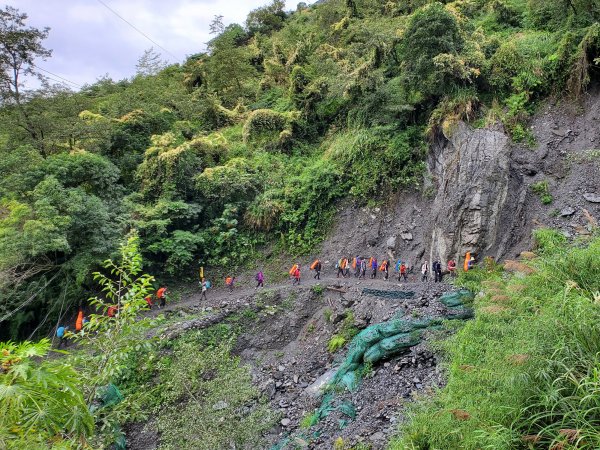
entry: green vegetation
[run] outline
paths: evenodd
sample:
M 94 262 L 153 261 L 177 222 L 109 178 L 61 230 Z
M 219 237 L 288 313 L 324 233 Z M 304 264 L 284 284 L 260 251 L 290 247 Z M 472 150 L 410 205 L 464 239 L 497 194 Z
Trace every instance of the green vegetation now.
M 0 315 L 12 314 L 0 337 L 27 336 L 48 312 L 48 324 L 60 314 L 59 297 L 67 307 L 95 294 L 91 274 L 117 250 L 119 240 L 131 229 L 138 230 L 141 249 L 149 270 L 163 278 L 194 278 L 198 266 L 235 267 L 250 264 L 263 244 L 276 244 L 290 254 L 307 253 L 322 239 L 334 219 L 336 201 L 349 195 L 359 202 L 378 201 L 395 190 L 421 187 L 428 138 L 451 133 L 460 119 L 485 127 L 501 122 L 516 140 L 531 140 L 527 121 L 539 99 L 559 91 L 579 98 L 597 69 L 600 33 L 598 5 L 591 1 L 488 0 L 389 2 L 332 0 L 286 13 L 283 1 L 275 0 L 251 12 L 244 25 L 224 25 L 221 15 L 212 21 L 207 52 L 191 55 L 184 63 L 166 66 L 152 50 L 141 56 L 136 77 L 125 81 L 103 79 L 76 92 L 51 84 L 31 93 L 18 89 L 19 76 L 40 75 L 32 60 L 51 55 L 43 45 L 48 32 L 28 26 L 25 14 L 6 6 L 0 17 L 2 97 L 0 136 L 0 284 Z M 27 51 L 10 53 L 18 44 Z M 14 311 L 33 296 L 22 310 Z
M 562 92 L 579 99 L 598 72 L 600 48 L 600 6 L 593 0 L 329 1 L 287 12 L 281 0 L 251 11 L 244 25 L 224 25 L 222 16 L 214 17 L 207 52 L 192 55 L 180 64 L 166 66 L 151 50 L 140 57 L 137 75 L 127 80 L 103 79 L 76 92 L 47 82 L 32 92 L 20 88 L 24 76 L 43 76 L 33 63 L 52 54 L 43 46 L 49 31 L 28 26 L 26 15 L 7 5 L 0 16 L 0 339 L 20 339 L 49 331 L 65 312 L 85 303 L 95 309 L 85 333 L 75 337 L 80 348 L 59 361 L 48 357 L 48 341 L 0 344 L 0 446 L 10 448 L 106 448 L 123 436 L 120 425 L 156 415 L 163 448 L 221 448 L 253 446 L 277 418 L 251 386 L 250 374 L 230 352 L 240 321 L 256 321 L 258 313 L 248 310 L 221 325 L 161 345 L 148 328 L 164 326 L 166 319 L 140 319 L 145 297 L 156 289 L 153 273 L 162 281 L 195 278 L 198 266 L 234 269 L 253 265 L 265 244 L 275 253 L 306 254 L 322 240 L 335 217 L 336 203 L 347 196 L 360 203 L 381 201 L 396 190 L 422 187 L 428 140 L 451 136 L 459 120 L 483 127 L 502 124 L 515 140 L 532 141 L 527 121 L 542 98 Z M 444 345 L 451 379 L 438 397 L 414 410 L 399 448 L 506 448 L 533 446 L 594 448 L 599 446 L 597 404 L 598 324 L 598 240 L 569 250 L 561 236 L 543 230 L 537 233 L 539 258 L 527 263 L 533 273 L 507 276 L 494 267 L 466 274 L 459 282 L 475 290 L 485 287 L 486 296 L 475 300 L 479 315 Z M 349 314 L 330 343 L 333 352 L 351 340 L 357 331 Z M 121 403 L 103 404 L 101 396 L 115 385 L 125 394 Z M 547 181 L 532 187 L 546 205 L 552 201 Z M 119 306 L 119 315 L 110 319 L 105 313 L 110 306 Z M 281 308 L 293 308 L 295 297 L 283 300 Z M 273 292 L 264 291 L 262 301 L 275 300 Z M 324 309 L 324 318 L 330 322 L 332 310 Z
M 522 264 L 512 276 L 499 269 L 470 271 L 460 276 L 458 284 L 485 291 L 485 296 L 475 299 L 476 317 L 446 341 L 440 343 L 448 370 L 448 383 L 435 397 L 421 402 L 411 412 L 411 421 L 402 429 L 403 437 L 390 446 L 395 449 L 468 449 L 491 448 L 498 449 L 529 448 L 597 448 L 600 444 L 597 366 L 600 353 L 600 308 L 600 237 L 569 248 L 560 233 L 549 230 L 537 230 L 536 235 L 538 257 Z
M 160 449 L 171 449 L 190 448 L 207 449 L 259 446 L 261 434 L 273 426 L 278 416 L 261 400 L 257 388 L 252 386 L 251 377 L 248 368 L 241 366 L 238 358 L 231 355 L 231 342 L 225 339 L 212 346 L 204 347 L 199 345 L 206 333 L 187 335 L 172 346 L 173 352 L 169 363 L 159 367 L 157 376 L 160 387 L 154 400 L 156 402 L 155 413 L 158 418 L 158 429 L 161 434 Z
M 534 193 L 539 196 L 542 204 L 547 205 L 552 203 L 553 199 L 549 188 L 549 184 L 547 180 L 542 181 L 538 182 L 531 185 L 531 188 Z
M 337 334 L 332 336 L 328 343 L 328 349 L 330 353 L 334 353 L 338 350 L 342 348 L 346 343 L 347 342 L 345 337 Z

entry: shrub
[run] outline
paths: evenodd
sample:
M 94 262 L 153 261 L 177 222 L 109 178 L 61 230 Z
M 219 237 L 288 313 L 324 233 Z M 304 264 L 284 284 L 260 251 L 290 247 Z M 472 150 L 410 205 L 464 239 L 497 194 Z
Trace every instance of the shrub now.
M 281 149 L 292 134 L 292 128 L 293 124 L 298 118 L 298 114 L 294 112 L 282 113 L 266 109 L 252 111 L 248 117 L 244 125 L 243 134 L 244 143 L 253 148 L 261 148 L 265 150 L 272 150 Z

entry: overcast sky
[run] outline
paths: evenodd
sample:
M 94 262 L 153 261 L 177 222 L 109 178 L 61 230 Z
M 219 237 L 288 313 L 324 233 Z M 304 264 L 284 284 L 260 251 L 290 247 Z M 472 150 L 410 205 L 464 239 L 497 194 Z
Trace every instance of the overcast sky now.
M 28 14 L 28 25 L 38 27 L 50 26 L 50 34 L 45 43 L 46 48 L 53 50 L 52 57 L 44 62 L 39 62 L 38 66 L 80 85 L 94 82 L 105 74 L 116 80 L 130 77 L 135 74 L 135 65 L 144 50 L 153 47 L 169 62 L 182 62 L 186 56 L 203 51 L 206 43 L 210 38 L 208 31 L 209 24 L 215 15 L 224 15 L 224 24 L 243 23 L 248 12 L 257 7 L 267 4 L 271 0 L 5 0 L 4 4 L 8 4 Z M 166 53 L 106 8 L 102 2 L 172 54 Z M 295 9 L 299 0 L 286 0 L 287 9 Z

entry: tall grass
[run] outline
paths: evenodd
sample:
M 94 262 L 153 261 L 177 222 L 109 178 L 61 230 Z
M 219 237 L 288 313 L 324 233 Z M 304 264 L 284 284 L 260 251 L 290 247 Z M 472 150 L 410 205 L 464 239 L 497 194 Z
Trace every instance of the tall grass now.
M 409 412 L 409 420 L 401 429 L 400 437 L 391 443 L 391 449 L 484 449 L 549 448 L 556 450 L 571 448 L 600 449 L 600 294 L 600 238 L 596 238 L 584 245 L 569 248 L 557 233 L 543 229 L 536 236 L 538 258 L 523 263 L 534 269 L 529 275 L 479 271 L 473 271 L 458 279 L 460 283 L 483 293 L 475 299 L 476 317 L 441 345 L 448 376 L 448 384 L 432 397 L 417 404 Z

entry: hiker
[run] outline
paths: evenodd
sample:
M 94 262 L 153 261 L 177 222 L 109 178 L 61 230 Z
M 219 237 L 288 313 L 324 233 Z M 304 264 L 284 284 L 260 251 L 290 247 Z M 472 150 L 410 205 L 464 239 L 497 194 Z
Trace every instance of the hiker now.
M 115 318 L 118 312 L 118 308 L 116 306 L 112 305 L 113 306 L 109 306 L 107 310 L 107 316 L 110 318 Z
M 153 304 L 152 299 L 152 295 L 149 295 L 145 297 L 145 300 L 147 304 L 149 310 L 152 310 Z
M 470 266 L 471 252 L 466 252 L 463 267 L 464 271 L 466 272 L 469 270 Z
M 352 264 L 352 268 L 356 270 L 355 271 L 354 275 L 356 278 L 360 277 L 361 271 L 361 266 L 362 262 L 360 257 L 357 255 L 354 259 Z
M 63 345 L 66 346 L 66 342 L 65 333 L 68 331 L 69 327 L 67 326 L 61 326 L 57 328 L 56 332 L 56 336 L 57 336 L 59 340 L 58 345 L 58 349 L 60 349 Z
M 428 262 L 427 260 L 422 264 L 421 268 L 422 278 L 422 282 L 427 282 L 428 280 L 428 273 L 429 269 Z
M 342 277 L 345 277 L 345 271 L 346 267 L 345 265 L 346 261 L 344 258 L 340 258 L 336 264 L 337 273 L 336 277 L 339 278 L 341 273 Z
M 447 264 L 447 268 L 449 272 L 451 277 L 455 277 L 456 275 L 456 262 L 454 259 L 450 259 Z
M 207 300 L 207 292 L 209 285 L 208 281 L 204 278 L 203 277 L 200 284 L 201 286 L 201 292 L 200 301 L 205 300 Z
M 408 281 L 407 272 L 407 267 L 405 263 L 401 263 L 400 267 L 399 276 L 399 282 L 401 277 L 402 279 L 403 277 L 404 281 Z
M 229 293 L 232 293 L 234 288 L 235 277 L 228 276 L 225 280 L 225 284 L 229 289 Z
M 473 269 L 473 268 L 475 264 L 475 260 L 474 256 L 471 255 L 469 260 L 468 263 L 468 268 L 469 270 Z
M 360 270 L 359 279 L 361 278 L 366 279 L 366 276 L 367 262 L 365 258 L 361 258 L 360 261 Z
M 442 282 L 442 269 L 441 262 L 436 260 L 433 264 L 432 268 L 434 272 L 434 282 Z
M 350 269 L 350 258 L 344 258 L 344 262 L 345 268 L 343 275 L 345 277 L 349 277 Z
M 316 271 L 315 272 L 314 279 L 320 280 L 320 273 L 322 269 L 322 265 L 320 259 L 316 259 L 311 266 L 311 269 Z
M 80 308 L 79 310 L 75 325 L 75 330 L 76 332 L 80 332 L 82 330 L 83 324 L 83 312 Z
M 257 289 L 260 287 L 263 287 L 264 289 L 264 276 L 263 272 L 259 270 L 259 272 L 257 273 L 255 278 L 257 282 L 257 286 L 254 288 Z
M 376 277 L 378 265 L 377 259 L 375 257 L 371 257 L 370 260 L 370 264 L 372 272 L 371 275 L 371 279 L 375 279 Z
M 159 309 L 164 308 L 166 304 L 167 288 L 163 286 L 164 287 L 159 288 L 156 293 L 156 296 L 159 301 Z
M 84 329 L 86 325 L 86 324 L 90 322 L 89 318 L 87 317 L 89 316 L 84 316 L 82 322 Z
M 384 260 L 381 265 L 380 268 L 381 271 L 384 272 L 384 280 L 387 281 L 389 277 L 389 262 L 388 260 Z
M 300 265 L 298 264 L 297 263 L 296 268 L 293 274 L 293 285 L 300 284 L 301 278 Z

